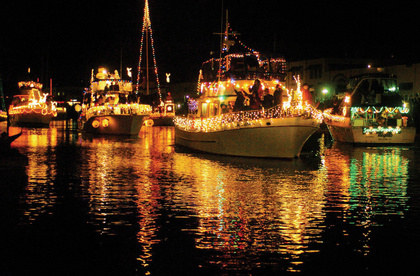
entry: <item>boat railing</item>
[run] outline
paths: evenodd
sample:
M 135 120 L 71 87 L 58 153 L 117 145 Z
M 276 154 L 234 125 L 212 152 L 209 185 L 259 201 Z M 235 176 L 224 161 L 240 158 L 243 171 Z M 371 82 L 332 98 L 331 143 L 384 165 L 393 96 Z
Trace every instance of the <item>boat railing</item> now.
M 269 126 L 272 124 L 267 124 L 267 120 L 281 118 L 288 118 L 297 117 L 312 118 L 316 119 L 320 124 L 323 120 L 322 113 L 310 105 L 303 106 L 293 105 L 287 107 L 279 105 L 271 108 L 266 109 L 243 111 L 222 114 L 220 115 L 208 117 L 184 117 L 178 116 L 174 118 L 175 126 L 186 131 L 197 132 L 212 132 L 238 128 L 250 127 L 251 126 L 257 127 L 262 126 Z
M 328 122 L 337 123 L 341 124 L 342 123 L 350 124 L 355 127 L 359 126 L 360 127 L 393 127 L 397 126 L 400 127 L 404 127 L 408 126 L 409 112 L 411 111 L 406 106 L 398 107 L 391 107 L 383 106 L 379 107 L 371 106 L 365 107 L 351 107 L 350 112 L 345 117 L 341 114 L 333 114 L 333 109 L 328 109 L 324 111 L 323 116 Z
M 31 100 L 31 101 L 24 102 L 18 103 L 19 104 L 13 106 L 11 105 L 9 110 L 9 114 L 12 115 L 17 114 L 32 113 L 36 113 L 44 115 L 50 115 L 57 116 L 56 106 L 50 102 L 49 103 L 45 102 L 40 102 Z
M 151 113 L 152 109 L 150 105 L 143 104 L 131 103 L 132 104 L 127 104 L 109 105 L 111 104 L 104 105 L 100 105 L 88 107 L 84 106 L 81 109 L 85 111 L 87 121 L 90 117 L 104 115 L 147 115 Z

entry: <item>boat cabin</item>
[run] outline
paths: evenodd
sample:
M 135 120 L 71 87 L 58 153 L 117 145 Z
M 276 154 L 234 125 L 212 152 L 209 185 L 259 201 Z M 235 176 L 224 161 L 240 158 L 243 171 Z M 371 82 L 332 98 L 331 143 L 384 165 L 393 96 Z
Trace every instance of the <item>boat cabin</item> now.
M 268 92 L 273 95 L 275 88 L 278 83 L 284 83 L 286 72 L 286 63 L 284 58 L 276 58 L 261 54 L 257 52 L 250 52 L 246 53 L 241 53 L 227 54 L 221 59 L 211 59 L 203 63 L 200 73 L 198 91 L 201 97 L 197 100 L 190 99 L 189 104 L 189 112 L 192 116 L 205 117 L 210 117 L 228 113 L 233 111 L 237 95 L 236 91 L 244 90 L 248 92 L 253 85 L 256 79 L 260 80 L 263 90 L 268 89 Z
M 402 106 L 402 99 L 399 94 L 398 84 L 396 77 L 386 74 L 366 74 L 353 77 L 350 81 L 350 87 L 354 87 L 351 97 L 352 106 L 398 106 Z
M 396 127 L 407 126 L 410 122 L 408 104 L 403 102 L 398 89 L 397 77 L 386 74 L 366 74 L 353 77 L 349 84 L 349 88 L 354 87 L 353 91 L 351 94 L 344 97 L 340 112 L 343 116 L 350 117 L 353 126 L 365 126 Z

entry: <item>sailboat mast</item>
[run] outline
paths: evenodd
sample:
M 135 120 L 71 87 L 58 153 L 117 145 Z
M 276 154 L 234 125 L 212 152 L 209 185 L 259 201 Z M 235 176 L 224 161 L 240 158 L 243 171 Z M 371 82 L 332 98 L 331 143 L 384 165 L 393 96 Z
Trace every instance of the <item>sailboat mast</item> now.
M 220 83 L 221 75 L 222 56 L 223 44 L 223 0 L 222 2 L 221 19 L 220 39 L 220 45 L 219 58 L 219 62 L 218 79 L 218 84 Z
M 156 81 L 158 94 L 161 102 L 161 95 L 159 79 L 157 66 L 154 46 L 153 37 L 153 32 L 151 26 L 151 22 L 149 12 L 148 0 L 145 0 L 144 14 L 143 21 L 142 36 L 140 46 L 139 64 L 138 69 L 137 85 L 136 94 L 139 90 L 140 80 L 143 84 L 144 77 L 143 79 L 143 71 L 141 68 L 143 51 L 145 47 L 146 61 L 145 75 L 146 87 L 146 92 L 145 90 L 146 95 L 150 95 L 150 77 L 149 66 L 149 54 L 153 59 L 154 71 L 153 71 L 156 76 Z

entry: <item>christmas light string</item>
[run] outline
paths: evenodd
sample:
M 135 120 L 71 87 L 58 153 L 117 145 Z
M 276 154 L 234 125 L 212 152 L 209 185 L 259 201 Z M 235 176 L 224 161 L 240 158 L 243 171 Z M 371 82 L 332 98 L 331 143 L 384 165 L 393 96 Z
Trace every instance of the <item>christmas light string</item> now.
M 145 1 L 144 14 L 142 32 L 142 36 L 141 40 L 140 51 L 138 67 L 138 73 L 137 80 L 136 93 L 140 92 L 139 91 L 141 68 L 142 57 L 143 53 L 144 39 L 147 31 L 149 31 L 149 35 L 151 43 L 153 61 L 154 63 L 154 72 L 156 76 L 157 87 L 160 100 L 160 102 L 162 102 L 162 98 L 161 94 L 159 78 L 157 65 L 154 45 L 153 34 L 149 12 L 149 9 L 148 0 Z M 148 45 L 144 46 L 148 48 Z M 150 68 L 146 68 L 147 71 Z
M 300 88 L 300 79 L 298 75 L 295 79 L 297 83 L 297 90 L 288 92 L 287 88 L 284 92 L 288 94 L 288 101 L 283 102 L 283 104 L 267 109 L 244 111 L 223 114 L 204 118 L 198 117 L 199 118 L 183 117 L 177 116 L 174 121 L 176 126 L 186 131 L 199 132 L 210 132 L 247 127 L 260 127 L 267 123 L 267 120 L 282 118 L 289 118 L 302 116 L 308 118 L 314 118 L 318 123 L 322 123 L 323 117 L 322 112 L 307 103 L 302 103 L 302 94 Z M 189 104 L 190 112 L 195 113 L 198 108 L 197 101 L 190 99 Z
M 149 114 L 152 110 L 151 105 L 132 103 L 130 104 L 124 104 L 110 105 L 112 104 L 105 105 L 93 106 L 86 110 L 86 106 L 83 104 L 81 109 L 86 111 L 86 121 L 91 117 L 96 116 L 115 115 L 113 114 L 120 115 L 126 115 L 128 116 L 132 114 L 145 115 Z
M 9 115 L 23 114 L 27 114 L 32 113 L 41 114 L 45 116 L 48 115 L 52 115 L 53 117 L 57 116 L 56 108 L 53 103 L 47 104 L 47 99 L 48 93 L 44 93 L 41 95 L 40 89 L 42 89 L 43 84 L 31 81 L 26 82 L 19 82 L 18 84 L 19 88 L 23 88 L 22 87 L 31 89 L 28 95 L 18 95 L 14 97 L 22 99 L 27 100 L 27 104 L 20 104 L 16 106 L 12 104 L 9 109 Z
M 235 112 L 204 118 L 198 117 L 200 118 L 175 117 L 174 122 L 177 127 L 186 131 L 197 132 L 213 132 L 234 129 L 248 127 L 258 127 L 267 126 L 267 121 L 269 121 L 271 126 L 271 120 L 280 118 L 284 119 L 298 117 L 314 118 L 318 123 L 322 123 L 322 113 L 309 105 L 306 105 L 304 109 L 301 108 L 297 105 L 290 105 L 286 108 L 287 104 L 282 106 L 278 106 L 268 109 Z

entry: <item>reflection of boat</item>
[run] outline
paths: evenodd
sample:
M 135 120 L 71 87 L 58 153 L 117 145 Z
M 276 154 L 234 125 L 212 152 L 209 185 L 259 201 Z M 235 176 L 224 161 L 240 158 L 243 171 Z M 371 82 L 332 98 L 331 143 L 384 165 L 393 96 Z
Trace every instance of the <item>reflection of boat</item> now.
M 335 107 L 324 111 L 325 122 L 334 140 L 341 142 L 369 144 L 373 144 L 377 143 L 384 144 L 400 144 L 413 143 L 415 138 L 416 129 L 413 125 L 410 111 L 406 103 L 403 103 L 398 93 L 397 81 L 394 77 L 383 74 L 366 74 L 353 77 L 350 82 L 350 86 L 354 89 L 352 92 L 342 96 L 342 102 L 339 106 L 337 102 Z
M 42 84 L 31 81 L 18 83 L 20 91 L 19 95 L 15 95 L 9 108 L 9 118 L 11 125 L 28 126 L 48 126 L 53 117 L 56 115 L 55 105 L 51 101 L 47 93 L 42 93 Z
M 6 121 L 7 119 L 7 113 L 5 111 L 1 110 L 0 111 L 0 121 Z
M 4 98 L 5 99 L 3 92 L 3 89 L 1 75 L 0 77 L 0 122 L 2 121 L 6 121 L 7 119 L 7 111 L 5 102 Z
M 0 141 L 0 168 L 5 167 L 20 166 L 27 165 L 28 161 L 28 157 L 20 153 L 17 149 L 13 148 L 11 148 L 11 143 L 22 135 L 22 132 L 19 133 L 11 136 L 6 132 L 2 132 L 1 134 Z
M 299 83 L 297 91 L 287 95 L 287 100 L 283 100 L 283 104 L 264 109 L 245 108 L 240 111 L 234 111 L 234 105 L 240 98 L 237 90 L 242 91 L 255 88 L 256 78 L 260 81 L 262 90 L 267 90 L 272 95 L 277 85 L 283 85 L 285 74 L 285 60 L 264 55 L 245 47 L 245 51 L 240 51 L 233 53 L 228 53 L 228 48 L 232 46 L 234 41 L 226 40 L 231 35 L 236 34 L 228 30 L 228 23 L 226 26 L 223 55 L 216 59 L 212 59 L 204 63 L 200 72 L 200 90 L 201 96 L 196 100 L 190 100 L 188 117 L 175 116 L 176 139 L 176 144 L 205 152 L 226 155 L 256 157 L 293 158 L 299 156 L 303 145 L 306 141 L 318 128 L 323 116 L 309 105 L 302 105 L 302 96 Z
M 136 94 L 132 91 L 132 82 L 123 80 L 119 76 L 117 71 L 113 74 L 109 74 L 104 67 L 100 67 L 94 79 L 92 71 L 91 89 L 85 92 L 82 108 L 82 113 L 78 122 L 79 128 L 89 133 L 98 134 L 111 134 L 134 135 L 138 134 L 144 121 L 149 115 L 151 108 L 149 105 L 139 104 Z

